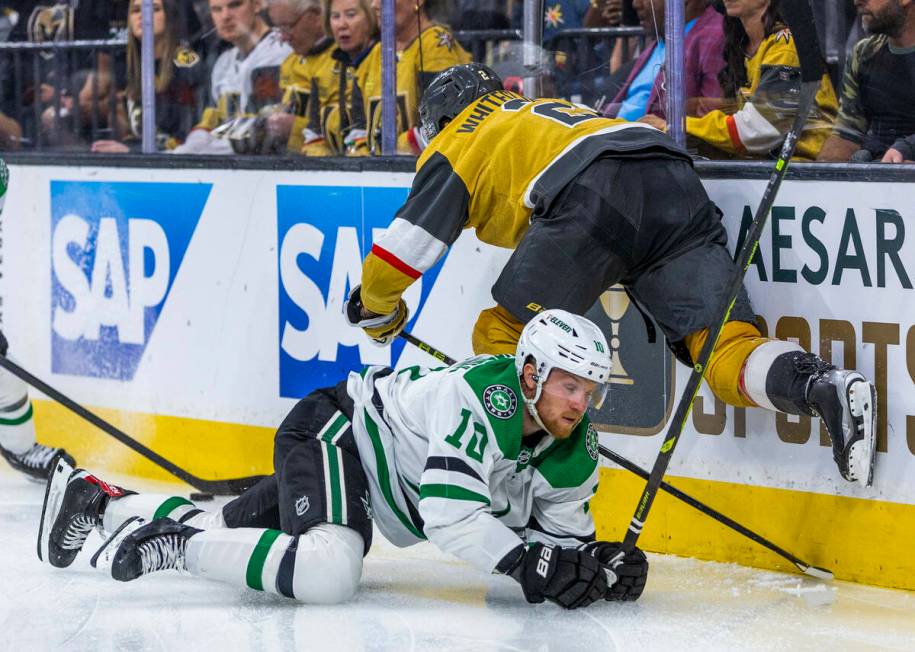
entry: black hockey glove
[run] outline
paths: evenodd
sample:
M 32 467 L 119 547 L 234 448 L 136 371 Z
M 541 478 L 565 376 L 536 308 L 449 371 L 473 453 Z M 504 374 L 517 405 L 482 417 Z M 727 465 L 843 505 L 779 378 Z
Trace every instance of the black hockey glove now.
M 605 596 L 607 601 L 633 601 L 638 599 L 645 588 L 649 566 L 646 556 L 640 549 L 636 548 L 615 565 L 611 566 L 610 561 L 619 551 L 622 545 L 620 542 L 609 542 L 597 541 L 583 545 L 582 549 L 590 554 L 604 566 L 608 568 L 616 575 L 617 579 L 610 587 Z
M 587 552 L 574 549 L 536 543 L 525 550 L 512 551 L 519 557 L 512 568 L 506 572 L 520 583 L 526 600 L 531 603 L 540 603 L 547 599 L 567 609 L 584 607 L 604 597 L 607 590 L 607 578 L 606 573 L 598 561 Z
M 408 320 L 408 310 L 403 298 L 399 300 L 397 305 L 392 313 L 385 315 L 378 315 L 366 318 L 362 316 L 363 307 L 361 296 L 361 284 L 353 288 L 345 305 L 345 314 L 348 321 L 351 325 L 362 328 L 373 342 L 382 346 L 390 344 L 404 328 Z

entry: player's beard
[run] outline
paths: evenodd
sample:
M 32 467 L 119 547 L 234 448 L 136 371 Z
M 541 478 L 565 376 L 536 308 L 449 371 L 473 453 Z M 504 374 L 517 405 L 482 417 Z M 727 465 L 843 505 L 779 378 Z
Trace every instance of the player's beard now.
M 904 27 L 906 18 L 904 9 L 898 1 L 894 0 L 884 8 L 884 10 L 878 13 L 862 16 L 862 21 L 869 34 L 885 34 L 890 37 L 897 37 L 902 31 Z

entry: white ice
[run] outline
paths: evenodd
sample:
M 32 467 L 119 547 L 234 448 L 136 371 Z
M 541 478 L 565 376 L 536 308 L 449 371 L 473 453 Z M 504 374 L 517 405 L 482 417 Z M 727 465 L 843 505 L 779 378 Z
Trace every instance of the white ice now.
M 511 579 L 483 574 L 425 544 L 398 550 L 378 536 L 365 562 L 361 591 L 353 601 L 337 607 L 305 606 L 284 598 L 167 572 L 120 584 L 90 568 L 88 560 L 100 540 L 93 534 L 74 566 L 62 571 L 40 563 L 36 555 L 36 533 L 44 487 L 26 480 L 0 467 L 0 650 L 92 650 L 124 650 L 330 650 L 334 652 L 390 650 L 580 652 L 611 650 L 915 650 L 915 594 L 841 582 L 822 583 L 807 577 L 653 554 L 647 591 L 636 604 L 603 603 L 568 613 L 551 604 L 528 605 Z

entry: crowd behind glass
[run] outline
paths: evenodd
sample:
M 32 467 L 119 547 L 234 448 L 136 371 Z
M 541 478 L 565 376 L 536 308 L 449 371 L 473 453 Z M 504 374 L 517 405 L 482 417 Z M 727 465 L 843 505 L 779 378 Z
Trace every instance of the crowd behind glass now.
M 380 154 L 381 48 L 379 41 L 380 0 L 153 0 L 156 148 L 170 154 L 306 156 L 363 156 Z M 139 151 L 142 120 L 140 47 L 143 36 L 140 0 L 0 0 L 0 149 L 120 152 Z M 778 12 L 779 0 L 683 0 L 685 15 L 685 71 L 688 148 L 696 155 L 714 159 L 773 159 L 790 124 L 800 81 L 796 50 Z M 844 43 L 844 51 L 822 80 L 814 109 L 797 149 L 799 160 L 906 162 L 915 158 L 915 0 L 842 0 L 824 17 L 827 0 L 812 0 L 822 28 Z M 666 130 L 665 3 L 678 0 L 543 0 L 543 47 L 537 56 L 542 96 L 562 97 L 608 117 L 644 122 Z M 418 127 L 417 108 L 423 89 L 439 71 L 475 59 L 494 67 L 509 89 L 524 93 L 522 79 L 532 74 L 522 64 L 522 0 L 396 0 L 394 27 L 397 57 L 397 152 L 418 155 L 424 146 Z

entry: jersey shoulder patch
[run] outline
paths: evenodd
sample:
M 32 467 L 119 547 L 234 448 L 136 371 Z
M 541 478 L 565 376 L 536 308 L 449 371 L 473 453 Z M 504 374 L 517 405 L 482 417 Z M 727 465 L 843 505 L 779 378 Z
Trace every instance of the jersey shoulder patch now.
M 500 450 L 506 458 L 516 460 L 521 448 L 522 413 L 523 405 L 520 388 L 515 368 L 514 356 L 510 355 L 472 358 L 456 367 L 467 365 L 464 378 L 486 415 Z

